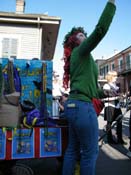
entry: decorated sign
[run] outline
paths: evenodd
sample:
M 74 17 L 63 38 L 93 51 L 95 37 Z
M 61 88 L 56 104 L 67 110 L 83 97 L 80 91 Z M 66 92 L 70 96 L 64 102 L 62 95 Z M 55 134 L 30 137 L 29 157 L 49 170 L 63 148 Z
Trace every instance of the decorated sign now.
M 6 145 L 6 132 L 2 132 L 4 131 L 1 129 L 0 130 L 0 159 L 5 159 Z
M 48 128 L 48 132 L 47 133 L 49 134 L 45 135 L 45 131 L 44 128 L 41 128 L 40 131 L 40 157 L 46 157 L 61 156 L 61 129 L 59 128 Z
M 25 158 L 33 158 L 34 156 L 34 130 L 30 129 L 20 129 L 16 130 L 16 132 L 12 131 L 13 132 L 12 135 L 13 138 L 12 143 L 12 159 Z

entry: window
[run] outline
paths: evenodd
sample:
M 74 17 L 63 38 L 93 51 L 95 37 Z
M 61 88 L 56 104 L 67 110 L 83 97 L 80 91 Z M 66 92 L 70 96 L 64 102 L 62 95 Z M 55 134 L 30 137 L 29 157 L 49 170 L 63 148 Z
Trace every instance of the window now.
M 118 64 L 119 72 L 123 70 L 123 58 L 121 58 L 118 60 Z
M 115 69 L 115 65 L 113 61 L 111 64 L 111 71 L 113 71 Z
M 105 67 L 105 73 L 108 73 L 109 69 L 109 66 L 107 64 Z
M 14 38 L 3 38 L 2 41 L 2 57 L 5 58 L 17 58 L 17 53 L 18 43 L 18 39 Z
M 126 56 L 126 70 L 131 69 L 131 54 L 130 54 Z

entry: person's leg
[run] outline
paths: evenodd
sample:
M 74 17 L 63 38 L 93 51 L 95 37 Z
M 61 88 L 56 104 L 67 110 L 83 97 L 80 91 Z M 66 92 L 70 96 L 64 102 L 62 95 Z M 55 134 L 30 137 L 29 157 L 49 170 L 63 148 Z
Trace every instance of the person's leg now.
M 122 113 L 121 108 L 116 108 L 115 113 L 117 125 L 116 129 L 117 139 L 118 143 L 123 144 L 125 143 L 122 137 Z M 117 117 L 120 117 L 118 120 Z
M 107 121 L 106 131 L 107 133 L 107 142 L 110 143 L 114 143 L 113 136 L 112 137 L 112 132 L 111 128 L 112 122 Z
M 76 131 L 79 139 L 80 141 L 80 175 L 95 175 L 95 167 L 98 154 L 98 123 L 97 116 L 92 104 L 91 103 L 87 103 L 81 102 L 79 104 L 78 116 L 81 116 L 79 117 L 78 117 L 75 123 L 76 125 L 74 126 L 78 129 Z
M 130 110 L 130 114 L 129 125 L 129 150 L 131 153 L 131 112 Z
M 113 144 L 117 143 L 113 140 L 113 137 L 111 127 L 113 120 L 114 116 L 114 112 L 115 108 L 111 106 L 107 106 L 105 109 L 104 113 L 105 112 L 104 116 L 105 114 L 107 122 L 106 128 L 107 136 L 107 142 Z
M 79 144 L 80 143 L 76 142 L 76 138 L 74 130 L 70 125 L 69 127 L 69 135 L 68 144 L 64 157 L 63 166 L 62 175 L 70 175 L 74 174 L 76 162 L 78 160 Z
M 116 127 L 117 131 L 117 142 L 121 144 L 128 144 L 123 140 L 122 131 L 122 121 L 118 121 L 117 124 L 117 129 Z
M 75 121 L 77 120 L 78 112 L 78 106 L 74 100 L 70 100 L 69 102 L 68 100 L 65 110 L 65 116 L 67 117 L 68 121 L 68 129 L 69 127 L 68 136 L 68 145 L 65 153 L 63 162 L 62 175 L 73 175 L 75 171 L 76 162 L 78 159 L 79 154 L 80 156 L 79 141 L 77 138 L 75 126 Z M 70 105 L 74 105 L 74 107 L 72 106 Z
M 131 157 L 131 112 L 130 110 L 130 114 L 129 125 L 129 149 L 128 147 L 129 151 L 127 153 L 127 155 L 130 159 Z

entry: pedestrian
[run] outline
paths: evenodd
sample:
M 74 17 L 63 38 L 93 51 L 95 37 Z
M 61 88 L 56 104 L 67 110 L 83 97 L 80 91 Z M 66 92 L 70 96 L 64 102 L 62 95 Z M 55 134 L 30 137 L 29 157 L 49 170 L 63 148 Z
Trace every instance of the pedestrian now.
M 92 97 L 99 98 L 103 98 L 105 92 L 101 89 L 99 89 L 97 85 L 98 79 L 98 69 L 94 59 L 91 53 L 103 38 L 107 32 L 114 16 L 116 7 L 113 0 L 108 0 L 104 10 L 93 32 L 87 37 L 86 33 L 82 27 L 73 27 L 71 31 L 65 36 L 63 44 L 64 48 L 64 68 L 63 87 L 66 89 L 70 88 L 70 93 L 64 109 L 68 122 L 69 135 L 68 140 L 68 145 L 64 156 L 63 165 L 62 175 L 74 175 L 75 168 L 76 164 L 76 161 L 80 159 L 80 175 L 95 175 L 95 168 L 96 162 L 98 155 L 98 124 L 97 115 L 93 106 L 92 101 Z
M 127 156 L 131 158 L 131 110 L 130 112 L 129 125 L 129 148 L 128 149 Z
M 107 142 L 113 144 L 117 144 L 115 143 L 121 144 L 125 144 L 125 143 L 122 137 L 122 121 L 120 116 L 122 116 L 122 111 L 120 107 L 120 105 L 119 98 L 120 100 L 119 93 L 119 87 L 117 85 L 118 78 L 117 76 L 117 72 L 115 71 L 109 71 L 105 78 L 107 81 L 107 82 L 103 87 L 103 89 L 110 90 L 112 89 L 113 94 L 109 98 L 110 94 L 105 100 L 104 98 L 105 103 L 104 116 L 104 120 L 107 121 L 106 131 L 107 133 Z M 116 132 L 117 136 L 117 140 L 116 142 L 113 138 L 111 126 L 114 121 L 118 122 L 117 123 Z M 119 115 L 119 120 L 118 118 Z
M 130 112 L 129 125 L 129 146 L 127 154 L 127 156 L 131 158 L 131 105 L 130 103 L 128 107 L 130 108 Z M 131 100 L 131 85 L 129 88 L 129 94 Z
M 58 104 L 59 106 L 59 110 L 61 116 L 64 112 L 64 105 L 66 101 L 68 98 L 68 94 L 67 93 L 63 93 L 63 91 Z

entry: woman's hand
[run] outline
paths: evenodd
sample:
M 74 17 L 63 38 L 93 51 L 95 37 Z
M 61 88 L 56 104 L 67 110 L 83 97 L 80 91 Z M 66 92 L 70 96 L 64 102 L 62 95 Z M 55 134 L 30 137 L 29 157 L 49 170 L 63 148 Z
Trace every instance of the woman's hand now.
M 114 4 L 115 4 L 115 0 L 107 0 L 110 2 Z

